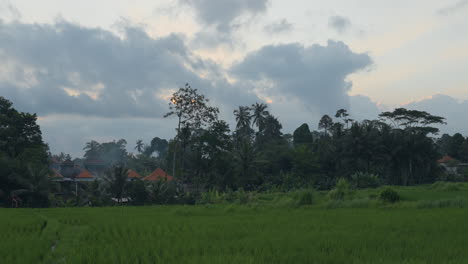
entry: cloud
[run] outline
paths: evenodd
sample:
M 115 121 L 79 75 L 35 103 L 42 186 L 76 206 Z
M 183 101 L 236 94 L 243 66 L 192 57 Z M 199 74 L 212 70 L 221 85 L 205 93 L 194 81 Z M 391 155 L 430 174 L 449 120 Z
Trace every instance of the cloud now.
M 226 33 L 231 31 L 235 25 L 236 20 L 243 15 L 253 16 L 259 13 L 265 12 L 267 8 L 267 4 L 269 0 L 179 0 L 184 4 L 186 4 L 194 8 L 196 16 L 203 24 L 215 27 L 217 31 Z
M 285 19 L 282 19 L 280 20 L 267 25 L 264 27 L 264 31 L 269 34 L 277 34 L 289 32 L 293 29 L 293 24 L 292 24 Z
M 366 53 L 354 53 L 347 45 L 342 42 L 329 41 L 325 47 L 320 45 L 304 46 L 298 43 L 277 45 L 269 45 L 248 54 L 244 59 L 233 66 L 230 71 L 237 78 L 243 80 L 244 84 L 252 86 L 260 94 L 273 97 L 273 101 L 280 99 L 292 101 L 296 100 L 306 106 L 309 111 L 324 114 L 334 113 L 339 108 L 349 108 L 349 99 L 348 92 L 353 84 L 345 79 L 350 74 L 365 69 L 372 64 L 371 58 Z
M 349 19 L 349 18 L 341 16 L 330 16 L 328 22 L 328 26 L 333 29 L 337 32 L 341 34 L 346 32 L 351 26 L 351 22 Z
M 467 120 L 466 113 L 468 113 L 468 100 L 459 101 L 449 95 L 438 94 L 426 99 L 421 100 L 416 102 L 412 102 L 403 106 L 404 108 L 426 111 L 434 115 L 442 116 L 446 118 L 447 125 L 441 126 L 440 128 L 442 133 L 449 133 L 453 134 L 458 132 L 468 136 L 468 128 L 466 125 Z
M 74 157 L 81 157 L 84 153 L 82 150 L 86 143 L 92 140 L 100 142 L 107 142 L 123 138 L 127 140 L 127 151 L 135 153 L 134 147 L 137 139 L 142 139 L 145 143 L 149 143 L 155 136 L 168 139 L 174 137 L 176 124 L 174 119 L 168 120 L 137 118 L 121 118 L 117 119 L 111 118 L 91 117 L 87 117 L 75 115 L 53 115 L 45 118 L 41 118 L 38 123 L 41 127 L 42 134 L 45 142 L 49 142 L 51 153 L 58 153 L 63 152 L 71 154 Z
M 17 20 L 21 19 L 21 14 L 17 8 L 9 1 L 1 1 L 0 4 L 0 18 L 8 20 Z
M 356 120 L 363 120 L 367 119 L 370 120 L 374 120 L 378 118 L 378 116 L 382 111 L 378 108 L 376 103 L 372 101 L 369 97 L 362 95 L 353 95 L 355 96 L 350 96 L 350 107 L 349 112 L 351 117 Z
M 23 111 L 35 112 L 43 116 L 57 114 L 71 114 L 89 116 L 118 118 L 123 117 L 142 117 L 161 118 L 167 110 L 167 97 L 175 90 L 187 82 L 209 96 L 216 103 L 228 106 L 232 103 L 242 101 L 245 96 L 250 96 L 248 91 L 236 91 L 225 79 L 220 67 L 212 61 L 202 59 L 192 54 L 185 44 L 183 36 L 174 34 L 156 39 L 150 37 L 140 28 L 127 25 L 122 27 L 122 38 L 104 29 L 83 27 L 64 21 L 59 21 L 54 24 L 42 24 L 0 23 L 0 57 L 3 63 L 0 67 L 0 93 L 14 102 L 17 107 Z M 224 98 L 227 93 L 232 98 Z
M 468 7 L 468 0 L 460 0 L 454 4 L 451 5 L 440 9 L 436 12 L 440 15 L 450 15 L 460 11 L 461 10 Z

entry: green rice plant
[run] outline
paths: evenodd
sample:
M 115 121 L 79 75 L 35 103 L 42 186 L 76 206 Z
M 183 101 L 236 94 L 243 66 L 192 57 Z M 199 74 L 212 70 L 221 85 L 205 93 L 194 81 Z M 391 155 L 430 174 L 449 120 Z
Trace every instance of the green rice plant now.
M 426 200 L 418 201 L 416 204 L 416 208 L 422 209 L 433 208 L 445 208 L 449 207 L 458 208 L 464 208 L 468 207 L 468 202 L 467 200 L 460 197 L 456 197 L 458 198 L 451 199 L 431 200 Z

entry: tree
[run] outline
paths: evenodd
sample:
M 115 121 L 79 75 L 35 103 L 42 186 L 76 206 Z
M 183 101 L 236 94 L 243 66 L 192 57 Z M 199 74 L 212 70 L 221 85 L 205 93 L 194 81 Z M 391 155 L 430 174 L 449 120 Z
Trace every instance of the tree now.
M 282 140 L 282 131 L 281 133 L 282 126 L 278 119 L 272 115 L 268 115 L 263 122 L 262 126 L 263 126 L 262 130 L 259 131 L 256 138 L 256 143 L 257 143 L 259 147 L 261 147 L 268 143 L 275 142 Z
M 109 185 L 109 190 L 111 194 L 115 196 L 115 197 L 119 203 L 122 201 L 122 198 L 126 191 L 126 188 L 128 184 L 127 180 L 128 176 L 128 170 L 122 166 L 118 165 L 112 168 L 106 172 L 106 179 Z
M 184 88 L 180 88 L 177 92 L 174 93 L 170 99 L 169 107 L 170 111 L 164 115 L 165 118 L 175 116 L 178 118 L 177 134 L 175 140 L 175 146 L 173 154 L 172 174 L 175 178 L 175 166 L 178 140 L 181 132 L 181 127 L 185 127 L 189 129 L 196 129 L 213 122 L 218 118 L 219 109 L 208 105 L 209 100 L 205 98 L 205 95 L 198 94 L 197 89 L 191 88 L 189 84 L 186 84 Z
M 250 122 L 252 121 L 252 117 L 250 114 L 250 107 L 246 106 L 239 106 L 239 109 L 234 110 L 234 115 L 236 118 L 236 129 L 239 131 L 248 131 L 250 130 L 246 128 L 250 128 Z
M 144 145 L 142 140 L 140 139 L 139 138 L 136 142 L 136 144 L 135 149 L 139 152 L 137 153 L 142 153 L 143 149 L 144 149 Z
M 320 119 L 318 127 L 320 130 L 324 130 L 327 135 L 330 130 L 331 130 L 333 125 L 333 121 L 331 117 L 327 115 L 325 115 Z
M 12 191 L 21 189 L 26 190 L 31 190 L 31 185 L 37 177 L 29 177 L 31 172 L 27 167 L 41 167 L 49 161 L 48 146 L 43 142 L 40 127 L 36 124 L 37 118 L 36 114 L 32 114 L 20 112 L 13 108 L 13 104 L 8 100 L 0 96 L 0 202 L 9 205 L 9 201 L 12 197 Z
M 346 117 L 350 116 L 349 115 L 346 109 L 340 109 L 336 112 L 335 117 L 337 118 L 341 118 L 345 123 L 348 129 L 348 126 L 349 122 L 353 122 L 354 120 Z
M 14 158 L 24 151 L 25 149 L 32 148 L 45 148 L 46 146 L 42 140 L 42 136 L 40 128 L 36 123 L 37 119 L 37 115 L 17 111 L 17 110 L 12 107 L 13 104 L 2 96 L 0 96 L 0 151 L 4 152 L 10 157 Z
M 447 154 L 456 159 L 460 160 L 462 157 L 463 145 L 465 141 L 465 139 L 460 133 L 456 133 L 451 137 L 449 142 Z
M 405 129 L 413 131 L 420 132 L 427 134 L 437 134 L 440 130 L 437 128 L 429 126 L 434 125 L 446 124 L 443 117 L 432 115 L 424 111 L 412 110 L 408 110 L 404 108 L 398 108 L 391 112 L 383 112 L 378 116 L 384 121 L 389 121 L 393 124 L 394 128 L 398 128 Z
M 168 146 L 169 144 L 167 140 L 159 138 L 160 137 L 154 137 L 151 141 L 151 146 L 152 150 L 157 152 L 158 154 L 158 156 L 162 156 L 166 154 L 168 150 Z
M 82 149 L 86 151 L 85 152 L 84 157 L 87 159 L 95 159 L 98 157 L 100 148 L 102 146 L 96 141 L 92 140 L 92 141 L 86 143 L 85 147 Z
M 261 130 L 266 119 L 269 115 L 269 113 L 267 110 L 268 105 L 261 103 L 256 102 L 258 103 L 252 104 L 252 105 L 250 109 L 251 111 L 252 109 L 253 113 L 251 116 L 252 119 L 253 117 L 252 124 L 253 125 L 255 125 Z
M 294 131 L 293 136 L 293 142 L 295 146 L 297 146 L 303 144 L 309 144 L 309 145 L 313 143 L 313 138 L 308 125 L 305 123 L 304 123 Z

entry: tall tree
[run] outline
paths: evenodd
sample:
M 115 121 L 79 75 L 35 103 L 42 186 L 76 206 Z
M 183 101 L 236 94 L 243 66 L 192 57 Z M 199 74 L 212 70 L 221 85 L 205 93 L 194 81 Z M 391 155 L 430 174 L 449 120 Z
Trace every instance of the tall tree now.
M 136 142 L 136 144 L 135 149 L 139 152 L 137 153 L 142 153 L 143 149 L 144 149 L 144 145 L 142 140 L 140 139 L 139 138 Z
M 85 152 L 84 157 L 87 159 L 94 159 L 98 158 L 99 152 L 101 145 L 97 141 L 93 140 L 91 141 L 86 143 L 85 147 L 82 149 L 86 151 Z
M 326 134 L 328 134 L 332 128 L 333 124 L 333 121 L 331 117 L 327 115 L 325 115 L 320 119 L 318 127 L 320 130 L 324 130 Z
M 13 104 L 8 100 L 0 95 L 0 203 L 8 205 L 11 198 L 11 191 L 19 189 L 29 189 L 33 180 L 30 176 L 28 167 L 32 166 L 36 167 L 43 166 L 48 163 L 49 158 L 47 145 L 43 142 L 40 127 L 36 124 L 37 118 L 36 114 L 32 114 L 20 112 L 13 108 Z
M 247 128 L 248 127 L 250 127 L 252 115 L 250 113 L 250 107 L 246 106 L 239 106 L 239 108 L 233 111 L 233 113 L 235 117 L 237 123 L 236 124 L 236 129 L 239 130 L 243 130 Z
M 269 115 L 269 113 L 267 110 L 268 106 L 266 104 L 256 102 L 258 103 L 252 104 L 251 109 L 253 113 L 252 112 L 251 118 L 253 118 L 252 123 L 252 125 L 256 125 L 259 130 L 262 128 L 266 119 Z
M 188 83 L 185 87 L 181 88 L 171 96 L 169 106 L 170 111 L 164 115 L 165 118 L 175 116 L 178 118 L 177 132 L 173 154 L 172 175 L 175 176 L 177 145 L 181 132 L 181 127 L 185 127 L 189 129 L 197 129 L 207 124 L 214 122 L 218 117 L 219 109 L 208 105 L 209 100 L 203 95 L 198 93 L 197 89 L 192 89 Z
M 293 136 L 293 142 L 295 146 L 297 146 L 303 144 L 311 145 L 313 142 L 313 138 L 308 125 L 305 123 L 304 123 L 294 131 Z

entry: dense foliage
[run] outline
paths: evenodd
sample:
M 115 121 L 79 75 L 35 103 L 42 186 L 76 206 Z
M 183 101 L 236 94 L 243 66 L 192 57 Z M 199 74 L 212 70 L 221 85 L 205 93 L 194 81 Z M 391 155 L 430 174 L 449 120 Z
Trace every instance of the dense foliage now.
M 50 186 L 48 178 L 49 174 L 48 169 L 47 146 L 42 140 L 41 132 L 39 127 L 36 123 L 37 117 L 35 114 L 20 112 L 13 108 L 11 102 L 0 96 L 0 205 L 9 206 L 13 203 L 20 203 L 19 197 L 22 196 L 21 203 L 27 206 L 48 206 L 48 194 Z

